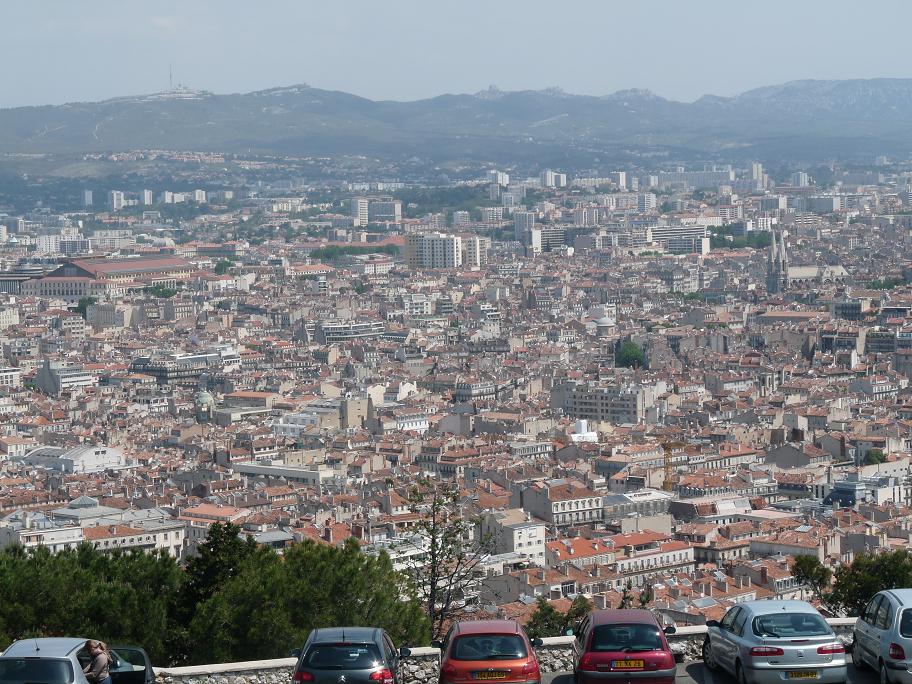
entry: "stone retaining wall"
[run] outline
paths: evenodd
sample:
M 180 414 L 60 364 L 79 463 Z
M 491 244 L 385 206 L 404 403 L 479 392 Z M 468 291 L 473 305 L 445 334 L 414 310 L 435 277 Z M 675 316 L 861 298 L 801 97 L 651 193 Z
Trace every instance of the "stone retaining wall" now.
M 157 684 L 291 684 L 296 658 L 207 665 L 178 668 L 155 668 Z M 437 648 L 421 647 L 411 649 L 412 654 L 402 662 L 402 684 L 437 684 L 440 652 Z M 543 639 L 544 645 L 536 649 L 539 658 L 542 672 L 564 672 L 572 670 L 572 649 L 573 637 L 553 637 Z M 698 660 L 701 656 L 701 649 L 706 633 L 706 626 L 684 626 L 668 637 L 669 644 L 679 660 L 684 661 Z M 841 640 L 847 645 L 851 644 L 854 618 L 838 618 L 827 620 Z

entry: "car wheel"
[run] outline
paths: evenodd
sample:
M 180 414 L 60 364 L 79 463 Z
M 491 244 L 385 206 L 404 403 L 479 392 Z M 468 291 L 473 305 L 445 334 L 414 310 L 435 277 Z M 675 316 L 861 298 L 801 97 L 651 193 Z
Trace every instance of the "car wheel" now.
M 859 670 L 864 669 L 866 664 L 862 656 L 861 648 L 857 640 L 853 639 L 851 654 L 852 663 L 855 668 Z
M 736 668 L 735 677 L 737 684 L 747 684 L 746 676 L 743 668 L 740 662 L 736 662 Z
M 880 684 L 890 684 L 890 680 L 886 665 L 881 661 L 880 667 L 879 678 Z
M 714 671 L 718 670 L 718 664 L 713 653 L 709 636 L 703 641 L 702 652 L 702 656 L 705 667 L 710 671 Z

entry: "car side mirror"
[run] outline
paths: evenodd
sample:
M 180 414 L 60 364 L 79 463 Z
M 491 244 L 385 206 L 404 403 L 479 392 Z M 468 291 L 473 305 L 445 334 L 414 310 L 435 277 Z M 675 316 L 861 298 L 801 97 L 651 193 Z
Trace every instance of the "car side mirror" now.
M 663 630 L 666 635 L 676 634 L 676 627 L 673 625 L 668 625 Z
M 293 657 L 296 658 L 300 657 L 301 653 L 302 653 L 301 649 L 294 649 L 290 651 L 289 657 Z
M 399 650 L 399 657 L 402 658 L 406 658 L 410 656 L 411 655 L 411 651 L 409 648 L 405 647 L 401 647 Z
M 540 638 L 535 638 L 531 640 L 531 645 L 536 648 L 542 647 L 544 644 L 543 640 Z
M 707 628 L 714 627 L 718 628 L 721 624 L 716 620 L 707 620 L 705 624 Z
M 438 649 L 443 650 L 443 642 L 439 640 L 434 640 L 431 642 L 431 646 Z

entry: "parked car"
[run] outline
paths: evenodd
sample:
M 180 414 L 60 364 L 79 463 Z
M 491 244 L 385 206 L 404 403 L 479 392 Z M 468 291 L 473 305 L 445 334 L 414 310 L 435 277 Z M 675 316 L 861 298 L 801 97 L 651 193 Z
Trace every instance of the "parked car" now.
M 540 684 L 541 676 L 539 662 L 533 647 L 543 645 L 540 639 L 530 640 L 522 627 L 514 620 L 481 620 L 459 622 L 453 625 L 444 641 L 436 641 L 431 644 L 441 649 L 440 684 L 462 684 L 470 682 L 491 681 L 515 683 Z
M 710 670 L 723 669 L 734 675 L 739 684 L 780 684 L 784 681 L 812 680 L 819 684 L 841 684 L 847 681 L 846 649 L 817 610 L 807 602 L 758 600 L 741 603 L 727 611 L 721 621 L 707 620 L 708 633 L 703 646 L 704 665 Z
M 601 682 L 621 682 L 634 681 L 640 684 L 674 684 L 676 673 L 676 662 L 664 634 L 674 632 L 674 627 L 661 628 L 653 612 L 642 609 L 614 609 L 594 611 L 582 619 L 573 632 L 575 639 L 573 645 L 574 677 L 577 684 L 595 684 Z
M 390 636 L 383 629 L 367 627 L 332 627 L 312 630 L 301 650 L 293 653 L 298 659 L 293 678 L 298 684 L 401 684 L 400 669 L 401 660 L 411 654 L 408 648 L 396 649 Z
M 29 684 L 37 681 L 43 684 L 88 684 L 82 670 L 92 659 L 85 647 L 87 638 L 37 638 L 16 641 L 0 655 L 0 684 Z M 147 654 L 142 648 L 131 646 L 108 646 L 112 659 L 109 669 L 113 684 L 154 684 L 155 679 L 153 670 Z
M 853 632 L 852 662 L 858 669 L 866 665 L 879 672 L 881 684 L 897 683 L 912 684 L 912 589 L 895 589 L 878 592 L 867 605 L 862 614 L 856 621 Z

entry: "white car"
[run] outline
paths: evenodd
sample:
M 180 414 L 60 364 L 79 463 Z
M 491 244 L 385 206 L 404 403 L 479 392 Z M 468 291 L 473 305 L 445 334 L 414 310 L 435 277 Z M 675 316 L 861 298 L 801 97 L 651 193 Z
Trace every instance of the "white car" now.
M 879 673 L 881 684 L 912 684 L 912 589 L 892 589 L 879 592 L 871 600 L 855 624 L 852 657 L 853 664 L 858 668 L 868 665 Z

